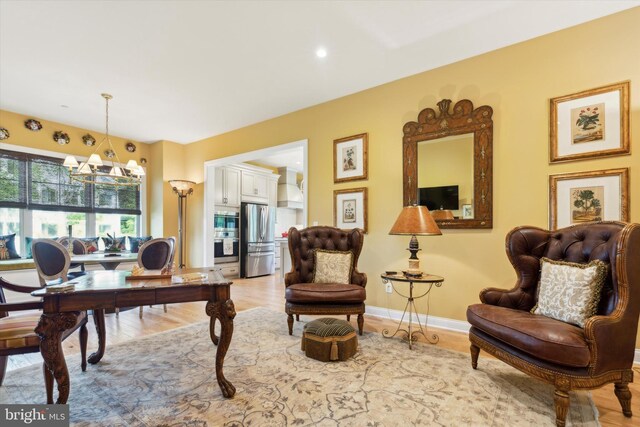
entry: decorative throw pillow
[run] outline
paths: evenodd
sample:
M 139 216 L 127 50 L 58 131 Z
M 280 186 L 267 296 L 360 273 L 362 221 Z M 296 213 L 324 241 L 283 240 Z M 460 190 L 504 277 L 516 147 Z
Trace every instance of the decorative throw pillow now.
M 21 257 L 16 251 L 15 244 L 15 239 L 16 233 L 13 234 L 0 236 L 0 260 L 16 259 Z
M 128 238 L 129 240 L 130 252 L 135 253 L 139 252 L 139 248 L 146 242 L 152 239 L 152 236 L 133 237 L 129 236 Z
M 121 250 L 126 250 L 126 238 L 127 237 L 123 236 L 121 237 L 117 237 L 115 238 L 116 242 L 116 247 Z M 111 246 L 112 242 L 112 241 L 111 237 L 102 237 L 103 242 L 105 246 L 105 249 Z
M 541 258 L 541 275 L 538 290 L 538 303 L 530 312 L 553 318 L 567 323 L 574 324 L 580 327 L 584 327 L 585 321 L 596 313 L 602 289 L 607 273 L 608 265 L 600 260 L 596 260 L 583 264 L 551 260 L 547 258 Z
M 336 251 L 316 249 L 314 252 L 315 262 L 315 266 L 313 279 L 313 283 L 326 283 L 349 284 L 351 276 L 353 260 L 353 253 L 350 251 Z
M 81 238 L 78 240 L 82 241 L 86 248 L 88 254 L 93 253 L 99 250 L 99 239 L 98 237 L 94 237 L 92 238 Z
M 32 251 L 32 245 L 33 237 L 25 237 L 25 257 L 26 259 L 30 259 L 33 258 Z

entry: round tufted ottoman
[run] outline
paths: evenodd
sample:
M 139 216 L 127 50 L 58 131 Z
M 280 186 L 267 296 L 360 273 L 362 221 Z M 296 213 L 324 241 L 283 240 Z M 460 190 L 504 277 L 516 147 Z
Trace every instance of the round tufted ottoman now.
M 358 344 L 357 336 L 355 330 L 347 321 L 333 318 L 322 318 L 310 322 L 304 326 L 301 347 L 306 356 L 323 362 L 334 361 L 345 361 L 356 353 Z

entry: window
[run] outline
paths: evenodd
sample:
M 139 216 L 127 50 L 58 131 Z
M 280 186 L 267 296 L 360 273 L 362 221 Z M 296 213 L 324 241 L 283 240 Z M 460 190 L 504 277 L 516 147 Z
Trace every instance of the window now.
M 20 225 L 20 210 L 16 208 L 0 208 L 0 235 L 6 235 L 16 233 L 16 240 L 15 238 L 16 249 L 19 253 L 20 247 L 20 234 L 21 230 Z
M 72 235 L 75 237 L 86 237 L 87 214 L 76 212 L 56 212 L 37 210 L 32 211 L 32 234 L 34 238 L 54 238 L 68 236 L 68 226 L 72 225 Z
M 26 207 L 26 156 L 22 153 L 0 150 L 0 207 Z
M 110 214 L 96 214 L 96 227 L 99 235 L 106 235 L 106 233 L 112 234 L 115 232 L 116 236 L 138 236 L 138 216 L 132 215 Z
M 83 184 L 70 178 L 61 158 L 51 157 L 5 150 L 0 150 L 0 234 L 17 233 L 16 248 L 20 254 L 20 247 L 24 247 L 24 237 L 47 238 L 67 236 L 69 224 L 72 226 L 72 235 L 79 238 L 104 236 L 108 233 L 118 236 L 137 236 L 141 231 L 141 195 L 139 186 L 120 186 Z

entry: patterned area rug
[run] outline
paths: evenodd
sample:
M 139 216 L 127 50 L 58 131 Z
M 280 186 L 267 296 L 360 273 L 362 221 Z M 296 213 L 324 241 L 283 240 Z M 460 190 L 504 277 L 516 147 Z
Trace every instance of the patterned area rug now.
M 297 321 L 293 336 L 288 336 L 286 314 L 258 308 L 237 314 L 233 339 L 225 363 L 225 375 L 237 388 L 236 396 L 229 400 L 223 398 L 215 380 L 214 361 L 215 349 L 209 338 L 207 323 L 189 326 L 108 348 L 103 361 L 81 373 L 78 356 L 67 357 L 71 378 L 70 410 L 73 425 L 136 426 L 182 425 L 189 426 L 404 426 L 415 425 L 444 426 L 555 426 L 553 388 L 534 380 L 499 361 L 480 358 L 478 371 L 470 369 L 470 355 L 446 350 L 434 345 L 418 343 L 411 352 L 406 343 L 397 338 L 384 340 L 379 333 L 367 333 L 359 339 L 360 348 L 355 357 L 345 362 L 324 363 L 306 358 L 300 349 L 302 323 Z M 46 399 L 40 364 L 9 372 L 0 391 L 0 403 L 42 403 Z M 597 412 L 587 392 L 571 394 L 570 425 L 598 426 Z

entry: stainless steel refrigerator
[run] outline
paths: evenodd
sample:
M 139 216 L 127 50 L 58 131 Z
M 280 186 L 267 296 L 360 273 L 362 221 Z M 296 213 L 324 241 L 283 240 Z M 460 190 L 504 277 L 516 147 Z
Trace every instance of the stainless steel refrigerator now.
M 245 203 L 241 203 L 241 261 L 240 265 L 241 269 L 241 277 L 253 277 L 267 275 L 275 273 L 275 246 L 274 237 L 275 215 L 275 208 L 263 204 Z

